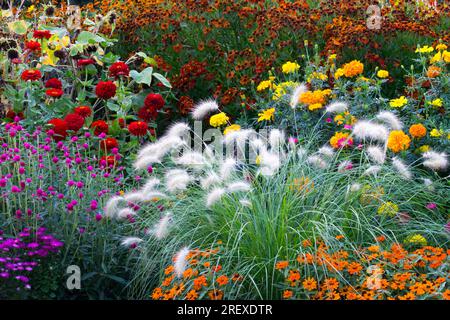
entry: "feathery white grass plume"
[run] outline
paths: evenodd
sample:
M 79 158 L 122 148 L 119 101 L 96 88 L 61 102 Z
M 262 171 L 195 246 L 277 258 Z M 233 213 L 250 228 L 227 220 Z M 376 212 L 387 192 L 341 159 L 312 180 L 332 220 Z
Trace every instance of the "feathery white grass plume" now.
M 194 110 L 192 111 L 192 115 L 193 119 L 197 120 L 201 120 L 207 115 L 211 112 L 218 111 L 219 107 L 216 101 L 211 99 L 209 100 L 205 100 L 194 106 Z
M 142 158 L 148 157 L 152 157 L 155 159 L 154 162 L 160 162 L 162 158 L 166 154 L 172 149 L 176 149 L 186 144 L 184 140 L 177 136 L 164 136 L 157 142 L 148 144 L 138 152 L 137 158 L 137 162 L 146 162 Z
M 267 150 L 267 146 L 265 142 L 261 139 L 259 138 L 255 138 L 250 141 L 250 145 L 253 149 L 255 151 L 260 151 Z
M 280 167 L 281 166 L 281 162 L 280 158 L 277 153 L 272 152 L 264 151 L 259 154 L 259 156 L 261 169 L 266 172 L 270 172 L 269 171 L 273 173 L 277 171 Z M 271 174 L 263 174 L 266 175 L 273 175 Z
M 361 190 L 362 187 L 361 184 L 357 183 L 353 183 L 350 187 L 350 191 L 352 192 L 356 192 L 360 190 Z
M 388 129 L 384 125 L 373 123 L 368 121 L 362 120 L 363 121 L 358 121 L 355 125 L 353 129 L 353 134 L 358 138 L 362 140 L 376 140 L 384 142 L 388 139 L 389 133 Z
M 403 126 L 402 122 L 399 119 L 395 114 L 389 111 L 381 111 L 376 117 L 377 119 L 386 124 L 392 129 L 395 130 L 401 130 Z
M 228 179 L 233 173 L 235 171 L 236 167 L 237 164 L 235 159 L 230 157 L 230 158 L 225 159 L 225 160 L 222 164 L 220 170 L 220 177 L 224 180 Z
M 328 146 L 322 146 L 318 151 L 318 153 L 326 157 L 331 158 L 333 157 L 334 153 L 334 149 Z
M 413 175 L 412 174 L 408 167 L 406 166 L 402 160 L 396 157 L 395 156 L 392 160 L 393 167 L 395 168 L 395 169 L 404 179 L 409 180 L 411 179 Z
M 242 206 L 251 208 L 252 207 L 252 203 L 247 199 L 242 199 L 238 201 L 240 202 Z
M 143 241 L 141 238 L 135 237 L 125 237 L 121 242 L 122 245 L 127 247 L 134 246 Z
M 368 176 L 368 175 L 372 175 L 376 176 L 381 170 L 381 166 L 375 165 L 370 166 L 367 170 L 366 168 L 365 172 L 363 174 L 363 175 Z
M 353 167 L 353 163 L 349 160 L 345 160 L 341 162 L 338 167 L 338 172 L 341 173 L 345 172 Z
M 219 176 L 215 173 L 214 172 L 210 172 L 207 176 L 200 179 L 200 184 L 202 188 L 202 189 L 206 190 L 210 188 L 211 186 L 221 183 L 222 181 Z
M 157 186 L 160 184 L 160 180 L 156 178 L 149 178 L 142 188 L 141 191 L 144 195 L 149 192 L 154 190 L 156 186 Z
M 139 170 L 146 169 L 151 165 L 155 164 L 156 163 L 161 163 L 161 158 L 157 155 L 146 155 L 136 160 L 133 165 L 136 170 Z
M 326 112 L 331 113 L 342 113 L 348 110 L 348 104 L 344 102 L 336 101 L 337 102 L 333 102 L 326 107 Z
M 179 122 L 174 124 L 167 130 L 166 136 L 170 136 L 183 137 L 186 133 L 190 131 L 191 129 L 187 123 L 183 122 Z
M 278 129 L 274 129 L 270 131 L 269 138 L 269 142 L 272 150 L 278 149 L 285 141 L 285 133 Z
M 300 84 L 293 90 L 290 101 L 290 106 L 294 109 L 298 106 L 299 102 L 300 96 L 307 91 L 308 91 L 306 86 L 304 84 Z
M 307 150 L 305 148 L 301 147 L 299 147 L 297 151 L 297 157 L 298 155 L 299 159 L 302 159 L 306 157 L 307 155 Z
M 117 218 L 121 219 L 125 219 L 132 216 L 136 215 L 136 213 L 133 209 L 129 208 L 124 208 L 118 211 Z
M 433 185 L 433 183 L 431 179 L 426 178 L 422 178 L 423 181 L 426 188 L 431 191 L 434 191 L 435 189 Z
M 323 159 L 320 156 L 314 155 L 307 157 L 307 162 L 311 165 L 319 169 L 325 169 L 328 167 L 328 163 Z
M 229 132 L 223 137 L 223 141 L 222 142 L 226 145 L 230 145 L 236 141 L 241 133 L 239 129 L 238 131 L 233 131 Z
M 206 200 L 206 206 L 209 208 L 219 201 L 226 193 L 226 190 L 222 188 L 215 188 L 208 193 Z
M 145 199 L 144 195 L 141 191 L 137 191 L 135 192 L 131 192 L 124 195 L 123 196 L 124 200 L 131 203 L 139 203 L 144 201 Z
M 186 268 L 187 262 L 186 260 L 188 255 L 190 251 L 188 247 L 184 247 L 177 252 L 174 259 L 174 270 L 176 275 L 180 278 L 183 274 Z
M 164 238 L 168 235 L 169 231 L 172 214 L 168 211 L 159 221 L 155 226 L 153 232 L 154 235 L 156 239 L 160 240 Z
M 378 164 L 383 164 L 385 161 L 386 155 L 385 151 L 381 148 L 377 146 L 369 146 L 366 150 L 366 152 L 370 160 L 377 163 Z
M 165 175 L 166 183 L 166 187 L 169 192 L 174 193 L 185 190 L 186 189 L 188 184 L 191 182 L 191 178 L 186 170 L 178 169 L 171 169 L 173 170 L 168 170 Z
M 423 161 L 423 165 L 433 170 L 438 171 L 444 170 L 448 167 L 448 163 L 447 154 L 443 153 L 439 153 L 434 151 L 428 151 L 423 154 L 423 159 L 425 159 L 425 161 Z
M 147 193 L 143 193 L 144 199 L 144 201 L 151 201 L 155 200 L 164 199 L 168 197 L 165 193 L 158 191 L 150 191 Z
M 115 216 L 117 212 L 118 206 L 120 203 L 120 202 L 124 201 L 124 198 L 120 196 L 113 196 L 115 197 L 111 197 L 107 202 L 104 209 L 105 215 L 107 217 L 113 217 Z
M 201 168 L 205 166 L 206 165 L 206 161 L 204 157 L 201 153 L 197 152 L 187 152 L 180 157 L 174 160 L 175 163 L 186 167 L 195 168 Z
M 229 193 L 241 192 L 245 192 L 250 190 L 251 188 L 250 184 L 246 182 L 242 181 L 238 181 L 229 184 L 226 189 Z

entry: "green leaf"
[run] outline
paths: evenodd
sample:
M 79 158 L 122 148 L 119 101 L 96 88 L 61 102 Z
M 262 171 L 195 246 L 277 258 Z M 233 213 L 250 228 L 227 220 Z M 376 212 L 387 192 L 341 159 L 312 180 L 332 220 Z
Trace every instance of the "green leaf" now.
M 158 73 L 153 73 L 153 76 L 161 82 L 164 86 L 168 88 L 172 88 L 172 87 L 169 81 L 162 75 Z
M 28 27 L 29 26 L 27 22 L 23 20 L 16 20 L 18 21 L 14 21 L 8 24 L 8 28 L 13 32 L 17 34 L 22 35 L 26 34 Z
M 141 72 L 137 72 L 136 70 L 132 70 L 130 73 L 130 77 L 136 81 L 137 83 L 150 85 L 152 81 L 153 68 L 152 67 L 148 67 Z
M 77 38 L 77 43 L 84 45 L 90 44 L 101 43 L 105 42 L 106 40 L 102 37 L 87 31 L 82 31 Z

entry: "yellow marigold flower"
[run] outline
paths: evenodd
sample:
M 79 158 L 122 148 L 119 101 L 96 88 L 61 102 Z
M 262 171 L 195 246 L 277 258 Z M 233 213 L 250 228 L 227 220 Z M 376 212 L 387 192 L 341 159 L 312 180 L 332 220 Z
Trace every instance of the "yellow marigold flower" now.
M 427 245 L 427 241 L 426 238 L 419 234 L 416 234 L 409 237 L 405 240 L 406 243 L 420 245 L 425 246 Z
M 282 65 L 282 72 L 286 74 L 297 72 L 300 68 L 300 66 L 298 63 L 289 61 Z
M 337 56 L 336 54 L 331 54 L 328 58 L 329 61 L 333 61 L 336 60 Z
M 434 51 L 434 48 L 430 46 L 426 46 L 428 45 L 422 47 L 418 47 L 415 52 L 418 53 L 430 53 Z
M 426 136 L 427 131 L 426 127 L 421 124 L 415 124 L 410 127 L 409 132 L 413 138 L 421 138 L 425 136 Z
M 359 61 L 358 60 L 354 60 L 350 62 L 345 64 L 344 65 L 343 67 L 344 75 L 349 78 L 352 77 L 362 74 L 364 69 L 364 65 Z
M 35 6 L 33 5 L 32 4 L 29 8 L 28 6 L 27 13 L 31 13 L 35 10 Z
M 258 122 L 265 121 L 270 121 L 274 120 L 274 118 L 275 108 L 270 108 L 265 110 L 260 113 L 258 113 L 259 119 L 258 117 Z
M 437 45 L 436 48 L 437 51 L 442 51 L 447 50 L 448 47 L 446 47 L 448 46 L 442 43 L 441 43 Z
M 432 137 L 437 138 L 442 136 L 444 132 L 443 132 L 442 128 L 441 130 L 439 130 L 435 128 L 436 129 L 431 130 L 430 135 Z
M 263 91 L 269 88 L 272 88 L 273 86 L 273 84 L 271 80 L 263 80 L 265 81 L 261 81 L 257 87 L 257 91 Z
M 431 58 L 430 62 L 433 64 L 437 62 L 444 61 L 446 62 L 444 63 L 450 63 L 450 52 L 445 50 L 446 51 L 441 51 L 437 53 Z
M 225 128 L 223 134 L 226 135 L 231 132 L 235 131 L 239 131 L 241 128 L 241 126 L 236 124 L 233 124 Z
M 408 99 L 404 96 L 398 97 L 400 98 L 390 100 L 389 104 L 390 104 L 391 107 L 396 108 L 400 108 L 404 106 L 408 103 Z
M 312 104 L 308 106 L 308 108 L 311 112 L 312 111 L 323 108 L 323 105 L 320 103 L 314 103 L 316 104 Z
M 394 203 L 389 201 L 384 203 L 378 208 L 377 213 L 380 215 L 390 216 L 392 217 L 396 215 L 398 213 L 399 209 L 399 207 Z
M 335 73 L 334 75 L 335 79 L 339 79 L 340 77 L 344 76 L 344 70 L 342 68 L 338 68 Z
M 441 98 L 437 98 L 437 99 L 432 100 L 434 101 L 429 102 L 429 104 L 435 107 L 442 107 L 443 105 L 443 100 Z
M 388 143 L 388 148 L 395 153 L 406 150 L 409 148 L 411 140 L 409 136 L 405 134 L 402 130 L 394 130 L 389 134 Z
M 324 74 L 319 72 L 313 72 L 307 79 L 308 83 L 309 82 L 313 79 L 318 79 L 324 81 L 326 81 L 328 79 L 327 75 Z
M 431 149 L 429 145 L 424 145 L 420 147 L 419 146 L 418 150 L 420 153 L 424 153 L 430 151 L 430 149 Z
M 287 82 L 283 82 L 277 85 L 275 84 L 273 84 L 274 93 L 272 98 L 274 99 L 272 100 L 278 100 L 282 97 L 288 93 L 289 89 L 290 89 L 298 85 L 298 83 L 297 82 L 289 81 L 285 81 Z
M 224 125 L 229 121 L 229 117 L 223 112 L 221 112 L 210 117 L 210 125 L 214 127 L 218 127 Z
M 389 76 L 389 72 L 385 70 L 380 70 L 377 72 L 377 76 L 380 78 L 385 79 L 383 78 L 388 78 Z
M 353 139 L 351 138 L 349 138 L 349 133 L 340 132 L 336 132 L 332 138 L 330 140 L 330 145 L 334 148 L 336 149 L 345 147 L 350 146 L 353 144 Z
M 331 90 L 329 89 L 324 89 L 326 90 L 322 90 L 308 91 L 300 95 L 299 100 L 299 102 L 309 105 L 320 104 L 324 105 L 326 103 L 327 97 L 327 96 L 331 94 Z

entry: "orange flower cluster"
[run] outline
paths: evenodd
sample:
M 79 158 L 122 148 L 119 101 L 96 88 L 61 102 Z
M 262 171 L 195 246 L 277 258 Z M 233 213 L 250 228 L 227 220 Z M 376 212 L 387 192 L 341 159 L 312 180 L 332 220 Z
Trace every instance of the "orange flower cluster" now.
M 230 294 L 233 289 L 233 284 L 244 279 L 240 274 L 227 275 L 219 264 L 218 255 L 220 248 L 215 249 L 203 250 L 197 249 L 191 250 L 186 258 L 187 262 L 187 267 L 184 271 L 181 277 L 176 277 L 174 264 L 169 266 L 164 270 L 164 278 L 160 286 L 154 289 L 151 295 L 152 300 L 195 300 L 199 299 L 222 300 L 225 294 Z
M 305 252 L 301 253 L 293 264 L 287 261 L 279 262 L 275 267 L 285 275 L 286 288 L 283 293 L 283 298 L 287 299 L 348 300 L 368 300 L 385 299 L 390 300 L 441 299 L 450 299 L 450 290 L 447 286 L 447 282 L 450 275 L 449 258 L 450 250 L 429 246 L 409 251 L 398 244 L 394 244 L 389 247 L 384 245 L 385 238 L 382 236 L 377 238 L 377 244 L 352 252 L 341 250 L 332 252 L 323 242 L 319 242 L 316 250 L 312 250 L 310 241 L 305 246 Z M 312 266 L 317 272 L 309 272 Z

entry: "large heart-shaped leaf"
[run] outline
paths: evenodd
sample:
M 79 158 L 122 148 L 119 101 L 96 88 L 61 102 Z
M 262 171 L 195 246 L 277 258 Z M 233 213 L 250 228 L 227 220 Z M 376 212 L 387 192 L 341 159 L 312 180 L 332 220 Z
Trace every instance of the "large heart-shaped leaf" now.
M 153 73 L 153 76 L 161 82 L 164 86 L 168 88 L 172 88 L 172 87 L 169 81 L 162 75 L 158 73 Z
M 137 82 L 137 83 L 150 85 L 152 81 L 153 68 L 152 67 L 148 67 L 141 72 L 136 72 L 138 71 L 133 70 L 130 72 L 130 76 L 133 80 Z

